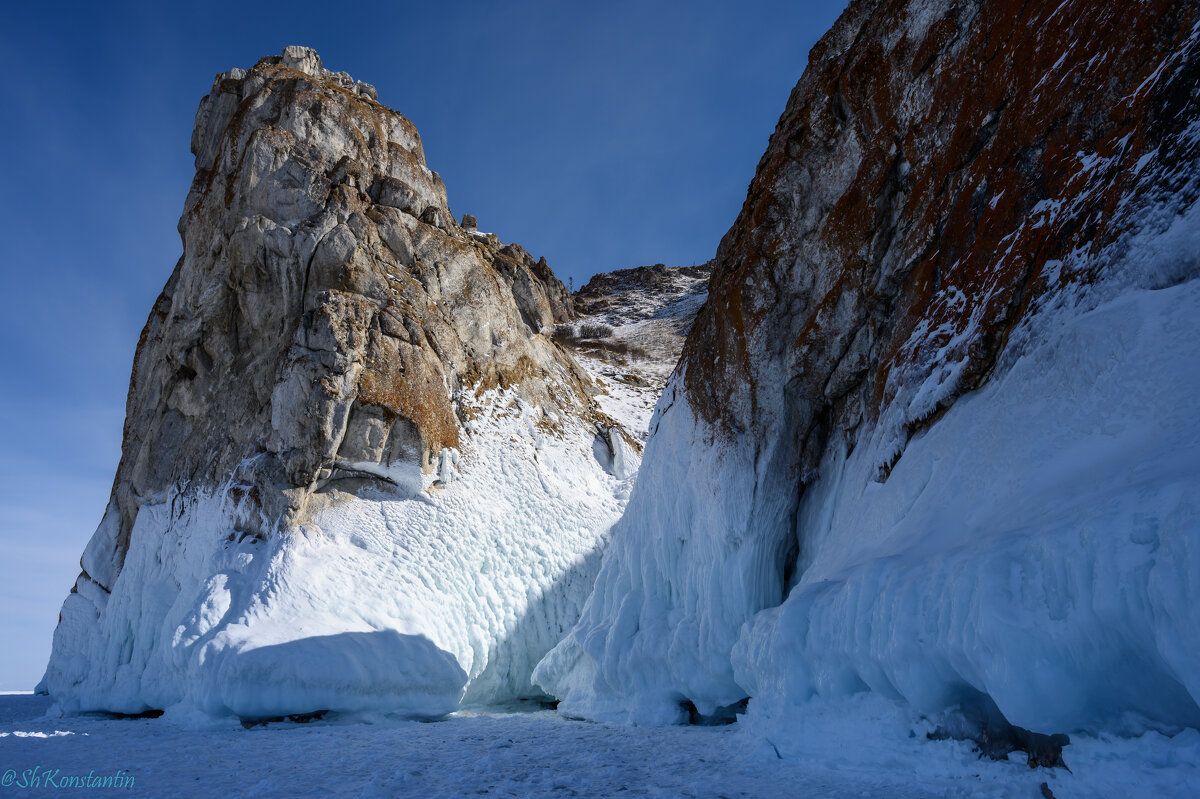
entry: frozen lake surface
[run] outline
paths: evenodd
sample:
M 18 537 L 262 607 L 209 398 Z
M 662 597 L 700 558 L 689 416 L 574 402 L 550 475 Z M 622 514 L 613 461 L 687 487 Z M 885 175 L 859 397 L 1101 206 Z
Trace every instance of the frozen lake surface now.
M 768 744 L 738 726 L 645 728 L 576 722 L 542 709 L 456 714 L 443 721 L 429 723 L 342 716 L 304 724 L 278 723 L 244 729 L 235 721 L 198 723 L 196 719 L 131 719 L 96 716 L 46 717 L 50 699 L 27 694 L 0 696 L 0 767 L 6 774 L 0 796 L 60 794 L 69 776 L 132 776 L 131 788 L 94 789 L 106 795 L 177 796 L 485 796 L 824 797 L 877 796 L 900 797 L 950 796 L 1041 797 L 1040 784 L 1047 781 L 1057 796 L 1188 796 L 1196 787 L 1200 734 L 1188 730 L 1172 739 L 1155 734 L 1118 742 L 1080 741 L 1065 752 L 1074 773 L 1028 769 L 1018 754 L 1009 762 L 980 761 L 967 744 L 896 736 L 895 719 L 871 719 L 869 707 L 849 708 L 839 723 L 827 721 L 827 735 L 812 741 L 813 756 L 779 761 Z M 52 772 L 58 786 L 21 787 L 22 775 L 36 768 L 43 777 Z M 858 736 L 861 746 L 847 746 L 847 736 Z

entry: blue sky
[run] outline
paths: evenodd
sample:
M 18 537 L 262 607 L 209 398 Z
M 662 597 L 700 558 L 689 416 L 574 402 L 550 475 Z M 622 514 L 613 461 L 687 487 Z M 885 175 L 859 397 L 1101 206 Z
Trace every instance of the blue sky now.
M 758 159 L 817 38 L 830 26 L 845 3 L 812 0 L 678 3 L 422 2 L 335 5 L 327 3 L 6 3 L 0 13 L 0 153 L 1 266 L 6 304 L 0 319 L 0 420 L 0 689 L 28 689 L 41 677 L 59 607 L 78 570 L 78 557 L 103 511 L 119 455 L 125 397 L 134 348 L 148 310 L 182 251 L 175 227 L 193 171 L 189 140 L 196 107 L 216 73 L 300 43 L 317 48 L 326 66 L 377 85 L 380 101 L 407 115 L 422 133 L 428 160 L 446 182 L 452 211 L 477 215 L 481 228 L 522 245 L 578 288 L 594 272 L 648 263 L 687 264 L 706 261 L 736 216 Z

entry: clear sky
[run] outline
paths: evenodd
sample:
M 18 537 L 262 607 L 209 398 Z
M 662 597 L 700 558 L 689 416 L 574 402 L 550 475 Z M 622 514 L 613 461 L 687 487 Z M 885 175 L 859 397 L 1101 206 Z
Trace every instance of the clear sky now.
M 44 668 L 59 607 L 78 571 L 78 556 L 102 515 L 119 455 L 125 397 L 135 344 L 151 305 L 182 251 L 175 225 L 194 169 L 188 145 L 196 107 L 216 73 L 300 43 L 317 48 L 326 66 L 378 86 L 380 101 L 404 113 L 420 130 L 430 166 L 443 176 L 453 212 L 477 215 L 481 229 L 520 243 L 578 288 L 592 273 L 647 263 L 690 264 L 708 260 L 742 204 L 748 183 L 811 47 L 845 6 L 841 0 L 770 0 L 738 2 L 506 2 L 255 3 L 95 2 L 4 3 L 0 11 L 0 261 L 5 299 L 0 328 L 0 690 L 32 689 Z

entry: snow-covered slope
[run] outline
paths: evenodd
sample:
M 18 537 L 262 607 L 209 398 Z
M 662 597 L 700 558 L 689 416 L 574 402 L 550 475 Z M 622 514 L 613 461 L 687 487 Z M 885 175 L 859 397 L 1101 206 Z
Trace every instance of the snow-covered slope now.
M 597 274 L 573 297 L 575 313 L 571 322 L 559 326 L 559 338 L 570 347 L 577 360 L 601 390 L 596 399 L 602 411 L 618 421 L 644 445 L 653 409 L 678 361 L 684 340 L 706 298 L 711 264 L 676 268 L 658 264 Z M 597 332 L 601 335 L 588 337 L 588 332 Z
M 706 304 L 657 409 L 641 472 L 580 622 L 539 665 L 534 677 L 571 715 L 652 723 L 682 721 L 687 701 L 706 714 L 750 696 L 750 721 L 775 740 L 792 742 L 808 700 L 871 690 L 931 712 L 957 705 L 995 706 L 1012 723 L 1044 731 L 1200 723 L 1196 664 L 1200 649 L 1200 416 L 1197 412 L 1200 299 L 1200 112 L 1193 87 L 1200 70 L 1200 22 L 1194 4 L 1144 3 L 1130 9 L 1090 3 L 916 2 L 855 2 L 813 52 L 755 175 L 743 212 L 720 246 Z
M 589 377 L 549 335 L 571 312 L 570 298 L 543 262 L 453 219 L 440 178 L 427 165 L 412 123 L 377 102 L 374 88 L 323 68 L 313 50 L 289 46 L 282 55 L 219 75 L 198 112 L 192 143 L 198 169 L 179 225 L 185 250 L 147 322 L 134 362 L 122 454 L 108 511 L 81 559 L 83 571 L 63 608 L 43 686 L 66 711 L 108 710 L 129 713 L 166 708 L 248 717 L 371 709 L 423 716 L 441 715 L 460 704 L 538 694 L 528 678 L 534 664 L 574 622 L 595 574 L 597 554 L 629 494 L 630 475 L 618 425 L 595 408 Z

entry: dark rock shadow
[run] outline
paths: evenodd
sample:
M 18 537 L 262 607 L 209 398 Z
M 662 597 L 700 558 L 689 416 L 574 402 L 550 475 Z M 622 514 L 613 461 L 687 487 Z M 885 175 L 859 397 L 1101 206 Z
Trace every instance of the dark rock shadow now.
M 1025 753 L 1030 768 L 1060 767 L 1070 771 L 1063 759 L 1062 750 L 1071 742 L 1067 734 L 1047 734 L 1030 731 L 1009 722 L 992 699 L 985 694 L 977 693 L 962 701 L 956 711 L 951 711 L 937 728 L 926 736 L 931 740 L 968 740 L 974 743 L 980 756 L 995 760 L 1006 760 L 1011 753 L 1018 751 Z

